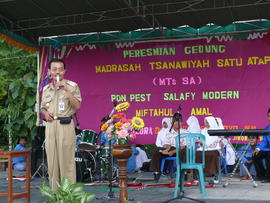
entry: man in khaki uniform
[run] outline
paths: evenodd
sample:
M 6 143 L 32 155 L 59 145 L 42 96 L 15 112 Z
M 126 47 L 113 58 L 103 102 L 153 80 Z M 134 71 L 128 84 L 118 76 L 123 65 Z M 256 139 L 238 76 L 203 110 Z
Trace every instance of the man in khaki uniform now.
M 45 145 L 47 156 L 49 179 L 52 190 L 57 190 L 57 182 L 59 182 L 65 177 L 70 179 L 74 184 L 76 181 L 75 152 L 75 138 L 76 140 L 74 124 L 72 118 L 75 111 L 79 109 L 82 100 L 79 88 L 77 84 L 71 81 L 63 79 L 66 71 L 64 62 L 59 59 L 52 59 L 49 64 L 49 72 L 52 78 L 52 82 L 45 86 L 43 89 L 41 107 L 41 111 L 47 120 L 45 134 Z M 60 120 L 66 120 L 65 124 L 60 123 Z

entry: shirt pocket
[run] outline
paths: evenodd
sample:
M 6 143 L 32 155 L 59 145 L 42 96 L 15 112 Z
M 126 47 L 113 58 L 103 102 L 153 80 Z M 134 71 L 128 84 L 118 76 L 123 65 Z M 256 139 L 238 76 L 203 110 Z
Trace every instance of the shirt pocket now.
M 45 103 L 50 103 L 52 100 L 52 96 L 47 96 L 45 99 Z
M 44 105 L 46 109 L 49 109 L 50 106 L 52 101 L 52 96 L 46 96 L 44 100 Z

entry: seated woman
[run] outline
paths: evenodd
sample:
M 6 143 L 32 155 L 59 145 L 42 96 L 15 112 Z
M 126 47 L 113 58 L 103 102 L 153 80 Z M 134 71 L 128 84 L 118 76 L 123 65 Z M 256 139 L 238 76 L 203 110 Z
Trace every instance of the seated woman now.
M 200 134 L 201 132 L 200 125 L 198 119 L 194 116 L 190 116 L 187 120 L 188 127 L 187 129 L 188 133 L 196 133 Z M 197 180 L 195 183 L 194 180 L 194 171 L 192 170 L 188 170 L 187 173 L 187 183 L 185 184 L 192 184 L 192 182 L 196 184 Z
M 200 125 L 198 120 L 195 116 L 191 116 L 187 119 L 186 123 L 187 121 L 188 126 L 187 131 L 190 133 L 201 133 Z
M 259 139 L 255 136 L 248 136 L 249 141 L 250 145 L 247 149 L 247 145 L 242 146 L 238 152 L 239 157 L 243 157 L 242 156 L 245 151 L 245 154 L 243 158 L 242 159 L 243 165 L 244 163 L 250 173 L 253 177 L 253 179 L 256 175 L 256 172 L 254 164 L 252 158 L 252 154 L 255 149 L 257 145 L 257 140 Z M 240 166 L 240 174 L 241 180 L 250 180 L 250 179 L 247 173 L 244 169 L 244 168 L 241 163 Z
M 166 135 L 169 131 L 171 127 L 171 118 L 163 118 L 162 121 L 162 127 L 160 131 L 159 131 L 156 139 L 156 143 L 155 143 L 156 145 L 153 150 L 152 155 L 153 156 L 155 154 L 159 153 L 159 150 L 163 150 L 165 148 L 163 148 Z M 151 165 L 155 165 L 156 166 L 155 160 L 152 159 L 150 163 L 150 167 L 149 168 L 151 172 Z M 156 171 L 156 173 L 160 172 L 158 171 L 160 170 Z
M 235 152 L 232 148 L 227 139 L 224 139 L 224 137 L 220 137 L 220 138 L 224 145 L 220 151 L 222 158 L 223 156 L 221 167 L 222 169 L 226 169 L 223 171 L 226 173 L 231 173 L 234 168 L 236 158 L 235 153 Z M 216 117 L 216 119 L 219 129 L 224 129 L 223 123 L 221 118 Z
M 208 130 L 213 129 L 211 130 L 218 129 L 219 129 L 219 125 L 218 127 L 215 117 L 209 116 L 204 119 L 205 127 L 201 132 L 205 137 L 206 138 L 205 147 L 205 173 L 209 174 L 210 176 L 214 176 L 218 171 L 218 157 L 220 154 L 218 150 L 220 150 L 223 145 L 220 138 L 216 136 L 209 136 L 208 131 Z M 202 159 L 202 155 L 201 153 L 197 153 L 197 160 L 200 162 Z M 201 146 L 199 149 L 198 147 L 198 151 L 200 151 L 202 150 Z
M 163 147 L 161 148 L 156 147 L 153 152 L 152 159 L 150 165 L 150 171 L 153 171 L 154 173 L 154 179 L 156 182 L 158 181 L 161 174 L 160 171 L 160 167 L 161 161 L 164 157 L 168 157 L 175 156 L 176 152 L 175 143 L 175 138 L 179 133 L 179 129 L 181 134 L 183 133 L 187 133 L 188 132 L 184 129 L 178 127 L 178 122 L 174 122 L 174 123 L 171 130 L 166 133 L 164 140 Z M 183 138 L 180 142 L 181 144 L 181 148 L 183 147 L 184 150 L 185 142 Z M 180 127 L 181 125 L 181 120 L 180 122 Z
M 170 130 L 171 126 L 171 118 L 163 118 L 162 123 L 162 127 L 157 136 L 156 141 L 156 147 L 158 147 L 163 148 L 165 137 L 169 130 Z

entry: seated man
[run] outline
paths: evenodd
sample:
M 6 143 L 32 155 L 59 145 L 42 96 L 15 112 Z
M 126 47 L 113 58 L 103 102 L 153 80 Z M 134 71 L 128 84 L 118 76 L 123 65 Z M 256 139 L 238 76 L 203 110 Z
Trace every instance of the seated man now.
M 22 171 L 26 170 L 26 161 L 25 157 L 15 157 L 17 158 L 13 158 L 13 169 L 18 171 Z M 22 136 L 20 137 L 19 138 L 19 143 L 14 149 L 14 151 L 23 151 L 29 148 L 27 146 L 26 148 L 27 141 L 27 137 L 23 136 Z
M 138 154 L 136 157 L 136 170 L 140 171 L 143 166 L 146 167 L 147 163 L 149 165 L 151 160 L 149 159 L 148 158 L 146 152 L 144 150 L 144 146 L 142 145 L 137 145 L 136 149 L 137 149 L 139 153 Z
M 241 157 L 245 151 L 245 155 L 242 159 L 242 161 L 245 165 L 249 171 L 252 176 L 254 177 L 256 176 L 256 172 L 254 164 L 252 158 L 252 154 L 255 149 L 257 145 L 257 140 L 259 139 L 255 136 L 248 136 L 249 141 L 250 145 L 247 149 L 247 145 L 242 146 L 238 152 L 238 156 Z M 240 175 L 242 180 L 248 180 L 250 179 L 247 173 L 244 169 L 244 168 L 241 163 L 240 166 Z
M 263 139 L 260 145 L 257 146 L 252 155 L 253 155 L 253 159 L 256 171 L 257 176 L 256 180 L 262 181 L 262 183 L 269 183 L 270 181 L 270 134 L 266 136 L 263 136 Z M 270 121 L 270 108 L 267 113 L 268 119 L 269 123 Z M 266 170 L 264 167 L 263 164 L 263 159 L 265 159 Z M 266 128 L 266 129 L 270 130 L 270 126 L 269 124 Z

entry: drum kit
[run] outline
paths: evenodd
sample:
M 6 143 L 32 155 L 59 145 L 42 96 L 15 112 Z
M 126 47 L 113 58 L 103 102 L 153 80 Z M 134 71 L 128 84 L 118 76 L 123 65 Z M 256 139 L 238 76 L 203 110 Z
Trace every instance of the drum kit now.
M 111 153 L 109 147 L 103 147 L 97 144 L 98 135 L 95 131 L 86 129 L 81 131 L 81 132 L 78 136 L 77 134 L 75 159 L 76 163 L 76 170 L 77 182 L 81 182 L 107 181 L 109 179 L 110 153 Z M 117 168 L 114 163 L 112 167 L 112 178 L 114 181 L 117 177 Z

